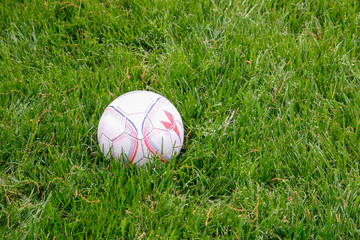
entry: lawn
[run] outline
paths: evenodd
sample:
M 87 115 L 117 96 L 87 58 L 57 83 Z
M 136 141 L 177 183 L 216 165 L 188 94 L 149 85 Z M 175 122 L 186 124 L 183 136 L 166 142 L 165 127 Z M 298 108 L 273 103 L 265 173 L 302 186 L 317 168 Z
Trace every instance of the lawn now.
M 178 0 L 157 1 L 153 0 L 53 1 L 3 0 L 0 9 L 0 239 L 360 239 L 360 4 L 357 0 L 311 1 L 280 0 L 208 1 Z M 97 142 L 97 125 L 106 106 L 118 96 L 133 90 L 149 90 L 165 96 L 177 107 L 183 119 L 185 130 L 184 145 L 180 155 L 168 163 L 138 168 L 103 157 Z

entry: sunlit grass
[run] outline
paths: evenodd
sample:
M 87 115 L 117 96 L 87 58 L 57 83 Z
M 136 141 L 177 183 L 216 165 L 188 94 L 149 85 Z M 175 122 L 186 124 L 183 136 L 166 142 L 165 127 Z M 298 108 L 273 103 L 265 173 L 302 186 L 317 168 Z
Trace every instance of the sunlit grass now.
M 359 66 L 359 3 L 355 1 L 170 1 L 69 1 L 65 2 L 21 1 L 5 1 L 0 10 L 0 232 L 1 238 L 118 239 L 148 238 L 153 239 L 262 239 L 359 238 L 359 205 L 360 201 L 359 154 L 360 147 L 359 128 L 360 115 Z M 99 151 L 96 135 L 98 122 L 105 107 L 120 94 L 137 89 L 153 91 L 165 96 L 177 107 L 183 118 L 185 129 L 185 142 L 181 154 L 171 163 L 137 169 L 119 162 L 106 160 Z

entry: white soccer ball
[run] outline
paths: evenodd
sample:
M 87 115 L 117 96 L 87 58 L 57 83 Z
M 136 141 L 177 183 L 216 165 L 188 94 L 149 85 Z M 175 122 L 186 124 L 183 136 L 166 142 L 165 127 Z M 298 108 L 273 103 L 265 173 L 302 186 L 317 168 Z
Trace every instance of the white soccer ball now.
M 118 159 L 122 159 L 133 164 L 140 166 L 155 159 L 159 159 L 163 162 L 171 160 L 171 158 L 179 154 L 183 144 L 184 134 L 184 129 L 182 120 L 178 111 L 170 101 L 161 95 L 148 91 L 132 91 L 120 96 L 108 105 L 101 117 L 98 127 L 98 140 L 100 148 L 104 155 L 108 158 L 112 156 Z

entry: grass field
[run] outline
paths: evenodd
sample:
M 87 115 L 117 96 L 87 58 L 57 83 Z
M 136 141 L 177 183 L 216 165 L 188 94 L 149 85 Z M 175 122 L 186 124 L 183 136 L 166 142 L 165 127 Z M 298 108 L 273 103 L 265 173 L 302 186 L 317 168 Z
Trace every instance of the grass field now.
M 16 1 L 4 0 L 0 9 L 0 239 L 284 239 L 360 239 L 360 227 L 360 4 L 358 0 L 311 1 L 280 0 L 168 1 L 116 1 Z M 97 141 L 97 125 L 104 108 L 119 95 L 136 89 L 154 91 L 168 98 L 177 107 L 183 118 L 186 136 L 182 153 L 170 163 L 137 169 L 113 160 L 109 161 L 100 153 Z

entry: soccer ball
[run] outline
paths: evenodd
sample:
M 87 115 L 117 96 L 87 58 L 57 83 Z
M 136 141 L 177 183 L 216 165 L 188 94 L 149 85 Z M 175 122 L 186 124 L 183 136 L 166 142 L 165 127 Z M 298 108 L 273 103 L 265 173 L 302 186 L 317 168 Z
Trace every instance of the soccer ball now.
M 108 158 L 112 156 L 118 159 L 122 159 L 127 162 L 141 166 L 148 162 L 158 159 L 163 162 L 171 160 L 171 158 L 179 154 L 183 144 L 184 134 L 184 129 L 182 120 L 178 111 L 170 101 L 161 95 L 148 91 L 132 91 L 120 96 L 108 105 L 103 113 L 98 126 L 98 140 L 100 148 L 104 155 Z

